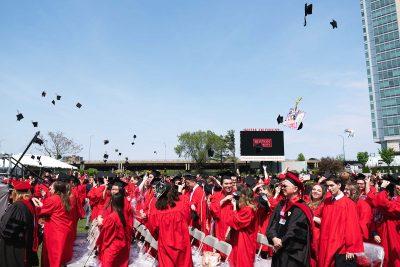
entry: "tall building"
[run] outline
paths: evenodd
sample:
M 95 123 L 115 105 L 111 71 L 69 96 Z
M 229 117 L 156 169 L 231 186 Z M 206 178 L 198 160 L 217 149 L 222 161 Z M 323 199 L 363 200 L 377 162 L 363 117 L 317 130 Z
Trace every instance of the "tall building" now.
M 360 0 L 362 20 L 364 42 L 367 70 L 368 82 L 373 138 L 374 142 L 381 144 L 383 148 L 392 148 L 396 151 L 400 151 L 400 41 L 399 37 L 400 7 L 400 0 Z

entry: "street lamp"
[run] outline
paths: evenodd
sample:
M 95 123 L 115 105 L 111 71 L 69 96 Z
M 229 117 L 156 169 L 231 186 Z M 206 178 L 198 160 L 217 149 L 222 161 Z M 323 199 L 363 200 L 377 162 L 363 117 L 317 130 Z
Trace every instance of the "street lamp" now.
M 164 161 L 166 161 L 166 144 L 167 143 L 163 142 L 164 146 Z
M 88 158 L 90 162 L 91 154 L 91 145 L 92 137 L 94 137 L 94 135 L 90 135 L 89 146 L 89 153 Z
M 340 136 L 342 139 L 342 145 L 343 157 L 343 161 L 345 161 L 345 139 L 343 135 L 337 135 Z

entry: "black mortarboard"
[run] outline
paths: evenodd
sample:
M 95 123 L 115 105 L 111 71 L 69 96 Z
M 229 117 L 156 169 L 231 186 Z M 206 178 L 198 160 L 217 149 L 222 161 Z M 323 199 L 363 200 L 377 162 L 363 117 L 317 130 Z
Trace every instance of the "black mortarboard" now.
M 107 159 L 104 159 L 103 162 L 106 163 L 107 161 Z
M 46 92 L 44 91 L 43 90 L 41 96 L 44 97 L 46 96 Z
M 34 160 L 35 158 L 35 156 L 33 155 L 31 155 L 31 159 Z
M 137 134 L 133 135 L 133 137 L 135 140 L 137 136 L 135 135 Z
M 108 144 L 109 142 L 110 141 L 106 139 L 105 141 L 104 139 L 104 145 Z
M 155 154 L 157 154 L 157 151 L 152 152 Z
M 57 100 L 60 100 L 61 98 L 60 94 L 59 96 L 58 94 L 56 97 Z
M 297 130 L 301 130 L 303 127 L 303 122 L 301 122 L 298 127 Z
M 104 159 L 108 159 L 108 154 L 106 152 L 103 156 Z
M 38 137 L 35 137 L 33 141 L 35 143 L 41 145 L 44 143 L 43 140 Z
M 122 154 L 123 153 L 119 152 L 118 155 L 121 156 Z
M 41 160 L 41 156 L 37 156 L 37 158 L 36 156 L 37 160 L 41 161 L 39 160 Z
M 136 143 L 132 142 L 131 145 L 134 145 Z
M 250 176 L 248 176 L 244 179 L 244 183 L 250 188 L 253 188 L 256 184 L 257 182 L 255 178 Z
M 277 119 L 277 123 L 280 124 L 283 122 L 283 116 L 279 115 L 278 115 Z
M 54 106 L 55 104 L 55 100 L 52 100 L 51 104 L 52 103 Z
M 214 150 L 211 148 L 209 148 L 207 152 L 208 152 L 208 157 L 213 157 L 214 155 Z
M 23 119 L 24 118 L 23 114 L 18 112 L 17 116 L 16 114 L 17 120 L 18 121 L 19 121 Z
M 82 106 L 82 104 L 78 102 L 76 105 L 77 108 L 81 108 Z
M 32 121 L 33 127 L 38 127 L 38 122 L 36 121 Z
M 337 27 L 337 21 L 333 19 L 332 20 L 330 23 L 332 27 L 332 29 L 338 28 Z
M 307 24 L 306 17 L 307 15 L 311 15 L 312 14 L 313 6 L 312 4 L 307 4 L 306 2 L 304 12 L 305 12 L 304 19 L 304 26 L 308 25 Z
M 118 149 L 115 149 L 115 152 L 118 152 Z

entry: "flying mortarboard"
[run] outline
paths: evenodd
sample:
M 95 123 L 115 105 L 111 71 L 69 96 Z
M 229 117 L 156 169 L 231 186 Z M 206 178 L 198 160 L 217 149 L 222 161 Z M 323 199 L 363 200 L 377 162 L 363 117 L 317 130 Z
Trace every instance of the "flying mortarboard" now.
M 35 137 L 33 141 L 35 143 L 39 145 L 42 145 L 44 143 L 43 140 L 38 137 Z
M 106 139 L 105 141 L 104 139 L 104 145 L 107 145 L 109 142 L 110 141 Z
M 35 158 L 35 156 L 33 155 L 31 155 L 31 159 L 34 160 Z
M 108 159 L 108 154 L 106 152 L 103 156 L 104 159 Z
M 77 108 L 81 108 L 82 106 L 82 104 L 78 102 L 76 105 Z
M 36 127 L 34 128 L 38 127 L 38 122 L 36 121 L 32 121 L 33 127 Z
M 103 162 L 106 163 L 107 161 L 107 159 L 104 159 Z
M 116 149 L 115 148 L 115 152 L 118 152 L 120 150 Z
M 37 158 L 36 156 L 37 160 L 41 161 L 39 160 L 41 160 L 41 156 L 37 156 Z
M 305 12 L 304 19 L 304 26 L 308 25 L 307 24 L 307 20 L 306 19 L 307 15 L 311 15 L 312 14 L 313 6 L 312 4 L 307 4 L 306 2 L 304 12 Z
M 330 23 L 332 27 L 332 29 L 338 28 L 337 27 L 337 21 L 333 19 L 332 20 Z
M 55 104 L 55 100 L 52 100 L 51 104 L 52 103 L 54 106 Z
M 157 154 L 157 151 L 152 152 L 155 154 Z
M 42 91 L 41 96 L 44 97 L 46 96 L 46 92 L 44 91 Z
M 131 145 L 134 145 L 135 143 L 136 142 L 132 142 Z
M 17 117 L 17 121 L 19 121 L 23 119 L 24 118 L 23 114 L 18 112 L 16 116 Z
M 283 123 L 283 117 L 284 116 L 278 115 L 277 119 L 277 123 L 279 124 Z
M 133 135 L 133 137 L 135 140 L 137 136 L 135 135 L 137 134 Z
M 121 156 L 122 154 L 123 153 L 119 152 L 118 155 Z
M 57 100 L 60 100 L 61 98 L 60 94 L 59 96 L 58 94 L 56 97 Z

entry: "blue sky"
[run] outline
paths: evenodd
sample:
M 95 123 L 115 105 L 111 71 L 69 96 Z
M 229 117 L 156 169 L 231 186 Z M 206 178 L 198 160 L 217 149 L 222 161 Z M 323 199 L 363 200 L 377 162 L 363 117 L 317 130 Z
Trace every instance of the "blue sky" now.
M 277 128 L 275 119 L 278 113 L 285 114 L 298 96 L 304 97 L 301 106 L 307 113 L 302 131 L 285 130 L 285 150 L 288 158 L 295 158 L 300 151 L 307 157 L 335 156 L 341 153 L 341 140 L 339 136 L 346 127 L 355 129 L 357 137 L 345 140 L 347 158 L 354 158 L 357 151 L 376 152 L 378 147 L 372 141 L 366 72 L 359 2 L 344 0 L 314 1 L 314 14 L 308 18 L 308 27 L 303 27 L 303 0 L 274 1 L 266 0 L 245 1 L 241 0 L 141 1 L 91 1 L 71 0 L 67 1 L 2 1 L 0 5 L 0 88 L 2 120 L 0 130 L 1 152 L 20 152 L 34 133 L 30 120 L 38 120 L 42 132 L 61 131 L 85 147 L 81 155 L 88 159 L 89 140 L 92 134 L 91 159 L 101 159 L 103 152 L 118 148 L 131 159 L 164 159 L 164 142 L 168 159 L 177 158 L 173 150 L 180 132 L 209 129 L 221 134 L 234 128 L 238 141 L 240 129 L 249 128 Z M 57 92 L 64 97 L 54 108 L 50 102 Z M 339 28 L 333 31 L 328 23 L 334 17 L 338 22 Z M 26 118 L 18 124 L 15 117 L 18 109 Z M 134 132 L 138 136 L 135 148 L 130 145 Z M 79 111 L 73 106 L 78 100 L 85 106 Z M 105 148 L 101 142 L 108 137 L 112 142 Z M 42 90 L 48 91 L 48 97 L 44 99 L 39 96 Z

